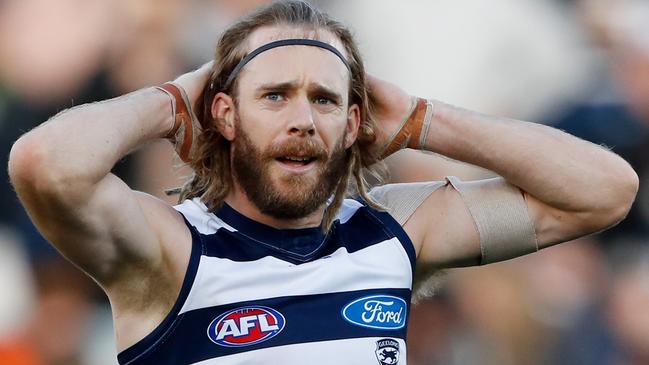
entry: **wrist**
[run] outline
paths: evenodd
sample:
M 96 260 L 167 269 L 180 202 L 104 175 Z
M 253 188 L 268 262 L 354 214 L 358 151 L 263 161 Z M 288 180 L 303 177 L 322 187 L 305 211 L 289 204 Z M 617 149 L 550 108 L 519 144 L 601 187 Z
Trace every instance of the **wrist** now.
M 177 128 L 175 115 L 176 113 L 176 107 L 175 102 L 172 97 L 169 96 L 167 92 L 157 87 L 151 87 L 146 90 L 155 96 L 156 101 L 157 119 L 157 124 L 155 128 L 154 134 L 156 138 L 169 139 L 170 134 Z
M 174 144 L 176 152 L 183 161 L 188 162 L 190 159 L 191 150 L 195 140 L 200 130 L 199 124 L 193 111 L 189 97 L 183 87 L 173 82 L 168 82 L 154 88 L 166 94 L 170 102 L 172 123 L 164 136 Z
M 411 107 L 408 115 L 399 126 L 383 148 L 382 159 L 399 150 L 405 148 L 417 149 L 418 150 L 425 149 L 433 115 L 434 106 L 433 101 L 422 98 L 412 97 Z

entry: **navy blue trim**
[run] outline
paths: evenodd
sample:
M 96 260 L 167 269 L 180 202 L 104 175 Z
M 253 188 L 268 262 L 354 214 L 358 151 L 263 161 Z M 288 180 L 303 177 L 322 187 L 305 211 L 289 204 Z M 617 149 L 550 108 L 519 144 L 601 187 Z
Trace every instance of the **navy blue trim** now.
M 402 245 L 408 256 L 414 273 L 416 264 L 416 251 L 413 243 L 408 235 L 400 224 L 387 212 L 383 212 L 368 208 L 372 210 L 369 213 L 380 219 L 384 226 L 392 235 L 398 238 Z
M 382 229 L 387 232 L 391 236 L 397 237 L 408 256 L 412 270 L 413 284 L 415 274 L 417 257 L 414 245 L 410 238 L 401 225 L 388 212 L 383 211 L 379 211 L 368 206 L 366 204 L 363 199 L 359 197 L 356 199 L 364 205 L 362 209 L 367 209 L 367 214 L 373 216 L 374 218 L 382 223 Z
M 198 268 L 202 252 L 204 247 L 201 236 L 195 228 L 183 216 L 186 226 L 190 229 L 192 242 L 190 258 L 181 289 L 174 305 L 163 321 L 150 333 L 141 340 L 124 350 L 118 354 L 118 360 L 119 364 L 132 364 L 141 358 L 146 357 L 160 345 L 173 331 L 180 321 L 178 314 L 187 298 L 192 287 Z
M 250 240 L 263 247 L 267 250 L 275 251 L 280 256 L 285 256 L 290 259 L 299 262 L 305 262 L 311 260 L 320 248 L 321 249 L 328 237 L 323 231 L 321 227 L 315 227 L 295 229 L 279 229 L 260 223 L 245 216 L 226 204 L 223 204 L 215 214 L 226 223 L 238 230 L 233 236 L 241 235 Z M 232 245 L 228 245 L 228 250 L 231 246 Z
M 206 242 L 206 255 L 240 262 L 257 260 L 267 256 L 271 256 L 297 265 L 303 263 L 312 261 L 331 254 L 343 246 L 351 253 L 390 239 L 396 236 L 400 240 L 413 266 L 414 254 L 414 249 L 410 240 L 403 230 L 393 218 L 386 213 L 382 214 L 367 207 L 360 207 L 343 225 L 337 219 L 326 236 L 319 227 L 300 229 L 276 229 L 250 219 L 237 212 L 232 208 L 224 204 L 222 208 L 217 212 L 218 217 L 238 231 L 233 232 L 222 229 L 211 235 L 203 235 Z
M 262 300 L 248 301 L 213 307 L 197 309 L 184 313 L 182 323 L 175 331 L 174 336 L 169 337 L 165 345 L 160 347 L 145 358 L 139 359 L 133 365 L 153 364 L 157 365 L 194 363 L 209 359 L 266 348 L 302 343 L 371 337 L 386 337 L 406 339 L 411 293 L 409 289 L 373 289 L 357 291 L 299 296 L 280 297 Z M 207 330 L 214 319 L 235 308 L 262 306 L 279 312 L 285 319 L 285 325 L 279 333 L 265 341 L 242 347 L 229 347 L 216 344 L 208 336 Z M 404 316 L 405 326 L 398 329 L 381 329 L 364 327 L 348 322 L 341 313 L 342 309 L 355 300 L 374 295 L 395 296 L 402 299 L 406 304 Z M 265 361 L 272 364 L 272 358 Z

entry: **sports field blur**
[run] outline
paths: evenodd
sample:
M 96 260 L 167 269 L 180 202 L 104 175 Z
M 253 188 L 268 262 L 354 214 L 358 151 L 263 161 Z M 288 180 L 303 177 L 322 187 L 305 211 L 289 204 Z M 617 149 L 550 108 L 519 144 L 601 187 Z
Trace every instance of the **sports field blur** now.
M 400 85 L 413 94 L 434 98 L 484 112 L 549 124 L 609 148 L 626 158 L 640 175 L 640 194 L 627 220 L 603 234 L 554 247 L 534 255 L 484 267 L 451 271 L 441 280 L 435 296 L 412 308 L 407 363 L 415 365 L 536 365 L 632 365 L 649 364 L 649 70 L 649 0 L 463 0 L 445 1 L 325 0 L 312 2 L 350 26 L 355 32 L 370 72 Z M 0 0 L 0 155 L 5 164 L 13 141 L 54 114 L 75 105 L 111 97 L 165 81 L 210 59 L 219 33 L 237 17 L 265 1 L 253 0 Z M 9 185 L 5 167 L 0 167 L 0 365 L 102 365 L 117 364 L 108 302 L 99 288 L 54 251 L 34 229 Z M 114 171 L 133 187 L 164 198 L 163 190 L 179 183 L 172 167 L 175 163 L 169 146 L 163 142 L 146 147 L 119 163 Z

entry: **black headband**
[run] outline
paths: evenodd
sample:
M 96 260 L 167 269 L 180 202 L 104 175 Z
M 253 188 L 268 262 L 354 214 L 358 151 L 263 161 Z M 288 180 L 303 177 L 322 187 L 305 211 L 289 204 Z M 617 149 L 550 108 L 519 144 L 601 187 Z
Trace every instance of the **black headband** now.
M 330 51 L 340 58 L 351 73 L 351 69 L 345 57 L 334 47 L 324 42 L 310 39 L 284 39 L 282 40 L 274 41 L 261 46 L 246 55 L 237 65 L 231 73 L 225 83 L 224 88 L 226 91 L 240 72 L 242 68 L 256 56 L 265 51 L 275 48 L 284 46 L 299 45 L 313 46 L 325 49 Z

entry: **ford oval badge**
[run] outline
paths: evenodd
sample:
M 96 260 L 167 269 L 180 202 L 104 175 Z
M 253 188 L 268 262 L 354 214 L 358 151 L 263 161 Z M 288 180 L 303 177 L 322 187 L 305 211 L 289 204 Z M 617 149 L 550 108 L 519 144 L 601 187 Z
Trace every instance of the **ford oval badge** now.
M 370 328 L 386 330 L 395 330 L 403 328 L 406 322 L 407 306 L 406 302 L 402 299 L 398 297 L 386 295 L 374 295 L 357 299 L 348 304 L 343 308 L 342 313 L 343 317 L 349 322 L 356 325 Z

